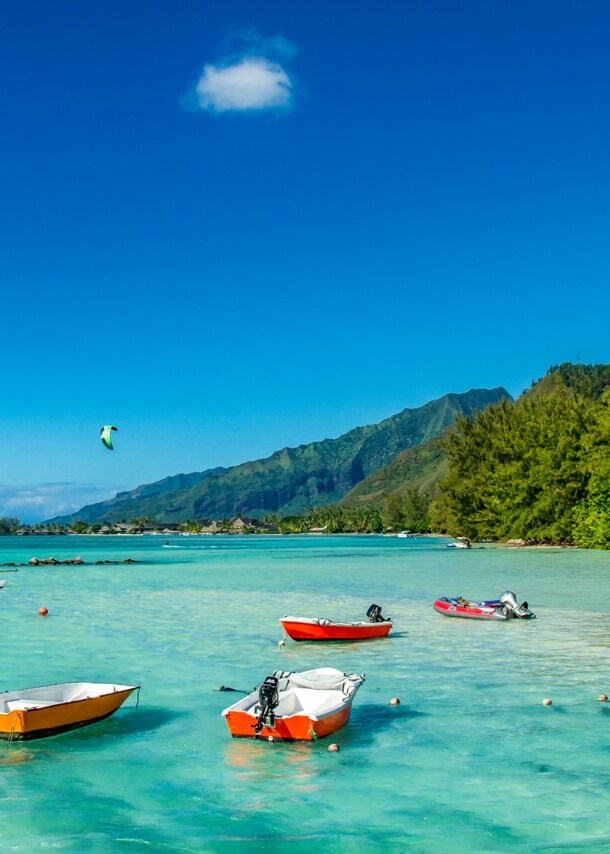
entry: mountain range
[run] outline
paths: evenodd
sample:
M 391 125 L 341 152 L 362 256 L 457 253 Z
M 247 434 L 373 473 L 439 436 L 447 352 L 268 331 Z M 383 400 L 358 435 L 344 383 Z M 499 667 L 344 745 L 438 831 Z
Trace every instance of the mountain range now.
M 260 518 L 269 513 L 278 513 L 282 515 L 301 514 L 314 507 L 321 507 L 339 502 L 346 505 L 379 504 L 387 494 L 408 484 L 419 489 L 428 489 L 443 475 L 444 457 L 438 440 L 460 415 L 471 417 L 475 411 L 512 397 L 503 387 L 492 389 L 474 389 L 462 394 L 447 394 L 416 409 L 405 409 L 377 424 L 357 427 L 339 437 L 279 450 L 268 457 L 226 468 L 219 467 L 200 472 L 170 476 L 154 483 L 142 485 L 131 491 L 118 493 L 113 499 L 83 507 L 75 513 L 50 520 L 57 523 L 118 521 L 149 517 L 158 522 L 173 523 L 191 520 L 232 518 L 238 515 Z

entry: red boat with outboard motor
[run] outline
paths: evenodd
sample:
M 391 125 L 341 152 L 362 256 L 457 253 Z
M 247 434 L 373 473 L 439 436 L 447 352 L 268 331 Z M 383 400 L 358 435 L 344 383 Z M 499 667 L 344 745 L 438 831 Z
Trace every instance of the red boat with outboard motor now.
M 513 592 L 507 591 L 498 599 L 479 602 L 472 602 L 461 597 L 440 597 L 434 602 L 433 607 L 437 612 L 450 617 L 456 617 L 485 620 L 505 621 L 509 619 L 535 619 L 535 614 L 530 610 L 527 602 L 519 604 Z
M 286 635 L 296 641 L 332 641 L 361 640 L 388 636 L 393 624 L 390 618 L 384 618 L 381 614 L 381 606 L 372 604 L 367 611 L 368 621 L 346 622 L 336 621 L 326 618 L 317 618 L 284 616 L 280 621 Z

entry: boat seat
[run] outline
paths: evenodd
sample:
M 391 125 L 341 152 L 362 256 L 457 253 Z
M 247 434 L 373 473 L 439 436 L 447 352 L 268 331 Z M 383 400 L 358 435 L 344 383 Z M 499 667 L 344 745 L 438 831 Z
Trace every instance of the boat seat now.
M 281 698 L 279 704 L 274 710 L 275 714 L 285 716 L 295 714 L 303 711 L 303 706 L 295 692 L 291 692 Z
M 91 699 L 90 695 L 88 694 L 86 689 L 80 689 L 70 694 L 70 693 L 63 697 L 62 702 L 72 702 L 87 699 Z

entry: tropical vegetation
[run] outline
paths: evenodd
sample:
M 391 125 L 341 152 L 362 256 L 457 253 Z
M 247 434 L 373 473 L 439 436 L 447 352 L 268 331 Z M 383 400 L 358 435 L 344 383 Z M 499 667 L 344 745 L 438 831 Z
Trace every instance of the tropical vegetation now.
M 521 540 L 534 543 L 572 543 L 589 547 L 607 548 L 609 544 L 610 502 L 610 365 L 589 366 L 565 364 L 551 369 L 548 374 L 515 402 L 504 401 L 477 414 L 471 419 L 459 418 L 453 431 L 446 437 L 444 449 L 448 464 L 448 475 L 439 485 L 439 494 L 431 504 L 431 524 L 437 530 L 481 540 Z
M 14 517 L 0 517 L 0 535 L 5 534 L 12 534 L 16 532 L 19 526 L 19 520 Z
M 406 529 L 414 533 L 437 532 L 480 540 L 571 544 L 586 548 L 610 549 L 610 365 L 564 364 L 553 367 L 514 402 L 503 389 L 448 396 L 417 410 L 406 410 L 374 427 L 359 428 L 337 439 L 280 451 L 265 460 L 197 474 L 174 476 L 83 510 L 68 520 L 54 520 L 30 531 L 12 518 L 0 519 L 0 533 L 113 533 L 170 528 L 185 533 L 210 533 L 209 519 L 215 531 L 237 533 L 379 533 Z M 260 508 L 246 516 L 239 503 Z M 204 518 L 196 511 L 203 506 L 215 509 Z M 181 519 L 167 522 L 168 509 Z

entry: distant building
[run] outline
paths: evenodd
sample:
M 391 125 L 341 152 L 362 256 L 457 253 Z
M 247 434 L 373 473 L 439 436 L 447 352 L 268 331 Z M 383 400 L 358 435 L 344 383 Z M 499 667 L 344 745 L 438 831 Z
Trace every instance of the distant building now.
M 202 525 L 200 533 L 205 534 L 215 534 L 220 533 L 221 529 L 216 521 L 209 522 L 208 520 L 207 524 Z

